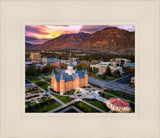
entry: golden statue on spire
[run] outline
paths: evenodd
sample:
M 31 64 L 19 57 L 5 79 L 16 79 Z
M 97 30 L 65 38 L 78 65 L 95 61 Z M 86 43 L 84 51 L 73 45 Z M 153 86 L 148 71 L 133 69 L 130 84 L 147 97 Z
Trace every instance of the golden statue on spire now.
M 71 57 L 71 53 L 69 53 L 70 59 Z

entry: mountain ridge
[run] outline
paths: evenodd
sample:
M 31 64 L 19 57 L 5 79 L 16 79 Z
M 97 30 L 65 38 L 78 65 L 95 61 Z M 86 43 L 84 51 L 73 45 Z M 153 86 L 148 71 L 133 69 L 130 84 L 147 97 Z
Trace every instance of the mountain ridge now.
M 134 52 L 135 38 L 135 34 L 134 32 L 130 32 L 125 30 L 114 27 L 108 27 L 91 34 L 82 32 L 75 34 L 77 33 L 69 34 L 63 34 L 60 36 L 56 38 L 50 40 L 42 44 L 26 47 L 26 50 L 53 50 L 72 49 L 77 49 L 85 51 L 95 50 L 99 52 L 106 52 L 114 54 L 119 53 L 125 54 L 126 53 L 133 54 Z

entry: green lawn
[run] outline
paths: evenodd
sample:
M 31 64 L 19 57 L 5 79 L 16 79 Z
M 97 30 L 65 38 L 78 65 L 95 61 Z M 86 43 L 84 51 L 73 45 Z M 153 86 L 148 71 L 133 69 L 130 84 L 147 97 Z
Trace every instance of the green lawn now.
M 35 111 L 36 112 L 46 112 L 56 108 L 57 107 L 61 105 L 60 103 L 56 102 L 48 105 L 45 105 L 41 108 Z
M 104 93 L 104 98 L 109 99 L 115 97 L 110 95 L 109 95 L 106 93 Z
M 97 110 L 82 102 L 78 102 L 80 103 L 75 103 L 75 106 L 84 112 L 101 112 Z
M 47 90 L 47 89 L 50 84 L 44 81 L 37 81 L 36 83 L 37 85 L 45 90 Z
M 63 96 L 51 94 L 63 102 L 66 103 L 70 102 L 70 100 L 66 97 L 68 96 Z
M 42 86 L 41 86 L 44 90 L 48 90 L 47 89 L 50 84 L 46 84 Z
M 87 102 L 103 110 L 107 112 L 111 110 L 107 108 L 105 104 L 96 100 L 97 101 L 92 101 L 84 100 Z
M 39 76 L 29 76 L 26 78 L 33 82 L 39 81 L 39 79 L 40 81 Z
M 67 92 L 66 91 L 64 95 L 73 95 L 75 91 L 76 90 L 71 90 Z

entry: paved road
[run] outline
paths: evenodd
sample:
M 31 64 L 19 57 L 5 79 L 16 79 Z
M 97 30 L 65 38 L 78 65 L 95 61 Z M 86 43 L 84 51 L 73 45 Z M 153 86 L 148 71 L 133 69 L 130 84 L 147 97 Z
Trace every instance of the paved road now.
M 135 92 L 134 88 L 129 87 L 128 85 L 116 82 L 110 82 L 103 80 L 92 77 L 89 77 L 88 81 L 89 79 L 89 82 L 95 83 L 104 87 L 112 88 L 112 89 L 125 92 L 130 94 L 134 94 L 134 90 Z
M 130 83 L 131 78 L 136 75 L 132 74 L 132 75 L 128 75 L 119 79 L 112 81 L 113 82 L 118 82 L 123 84 L 127 84 Z

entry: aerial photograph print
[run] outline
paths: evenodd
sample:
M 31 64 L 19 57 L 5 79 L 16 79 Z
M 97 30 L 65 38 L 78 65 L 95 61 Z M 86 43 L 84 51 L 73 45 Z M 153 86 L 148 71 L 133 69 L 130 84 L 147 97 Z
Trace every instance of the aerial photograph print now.
M 25 41 L 25 95 L 25 113 L 135 113 L 135 25 L 25 25 L 25 35 L 24 33 Z

